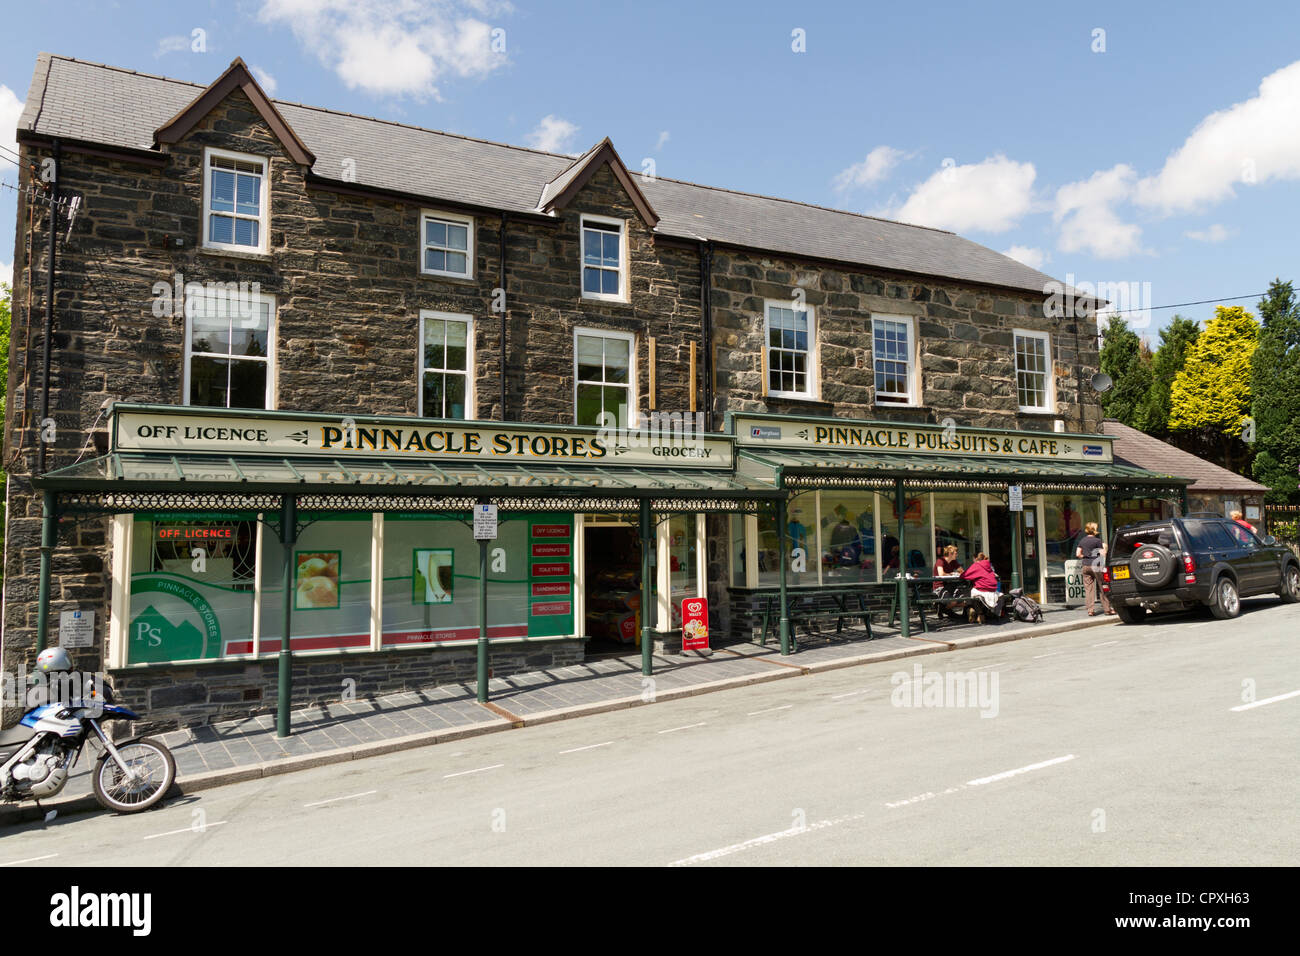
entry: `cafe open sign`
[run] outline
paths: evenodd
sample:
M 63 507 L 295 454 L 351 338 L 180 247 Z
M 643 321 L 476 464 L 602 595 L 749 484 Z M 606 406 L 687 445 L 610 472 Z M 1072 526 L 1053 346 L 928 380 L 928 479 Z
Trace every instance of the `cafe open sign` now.
M 691 597 L 682 600 L 681 613 L 683 625 L 683 650 L 701 650 L 708 649 L 708 607 L 706 598 L 698 597 Z

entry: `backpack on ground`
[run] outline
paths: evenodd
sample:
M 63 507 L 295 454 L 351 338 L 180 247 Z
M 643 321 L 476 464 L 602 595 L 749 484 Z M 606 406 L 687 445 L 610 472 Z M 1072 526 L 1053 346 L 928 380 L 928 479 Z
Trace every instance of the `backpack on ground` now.
M 1043 621 L 1043 614 L 1039 604 L 1024 594 L 1022 589 L 1017 589 L 1012 592 L 1012 611 L 1018 621 L 1037 623 Z

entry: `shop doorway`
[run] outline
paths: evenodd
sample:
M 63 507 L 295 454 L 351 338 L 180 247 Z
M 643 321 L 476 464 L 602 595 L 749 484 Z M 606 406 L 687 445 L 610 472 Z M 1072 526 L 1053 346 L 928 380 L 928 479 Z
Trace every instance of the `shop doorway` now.
M 588 516 L 583 524 L 583 550 L 584 572 L 581 584 L 584 600 L 584 622 L 588 657 L 626 653 L 639 647 L 641 628 L 641 543 L 635 521 Z
M 1026 595 L 1036 601 L 1042 601 L 1041 589 L 1043 550 L 1041 542 L 1042 526 L 1041 506 L 1036 502 L 1026 501 L 1023 512 L 1012 512 L 1008 506 L 990 503 L 986 505 L 986 526 L 988 530 L 988 552 L 991 563 L 1005 592 L 1012 590 L 1013 554 L 1014 550 L 1013 521 L 1019 521 L 1021 537 L 1021 578 Z

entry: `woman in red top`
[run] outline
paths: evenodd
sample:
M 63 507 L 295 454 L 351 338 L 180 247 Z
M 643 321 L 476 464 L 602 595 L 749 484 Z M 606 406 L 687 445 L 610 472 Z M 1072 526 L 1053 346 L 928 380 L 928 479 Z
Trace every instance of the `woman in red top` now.
M 972 597 L 996 617 L 1002 617 L 1005 598 L 997 593 L 998 579 L 989 559 L 983 552 L 979 552 L 969 568 L 961 573 L 961 577 L 972 582 Z M 980 617 L 985 617 L 981 612 Z

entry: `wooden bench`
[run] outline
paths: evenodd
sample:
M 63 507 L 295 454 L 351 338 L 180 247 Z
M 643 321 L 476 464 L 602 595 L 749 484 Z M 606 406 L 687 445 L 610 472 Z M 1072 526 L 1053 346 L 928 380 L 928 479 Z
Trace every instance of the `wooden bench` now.
M 871 625 L 871 610 L 867 604 L 868 591 L 862 587 L 840 589 L 829 587 L 787 592 L 788 610 L 792 650 L 797 650 L 797 626 L 802 623 L 811 634 L 813 622 L 835 621 L 837 634 L 841 633 L 845 620 L 861 620 L 866 628 L 868 640 L 874 638 Z M 761 644 L 766 645 L 770 628 L 779 628 L 780 596 L 778 592 L 766 596 L 763 617 Z
M 927 612 L 932 613 L 937 627 L 943 618 L 942 611 L 947 604 L 960 603 L 963 611 L 970 605 L 972 585 L 971 581 L 956 578 L 910 577 L 908 581 L 909 593 L 908 597 L 909 613 L 917 613 L 924 633 L 929 633 L 930 629 Z M 894 596 L 891 602 L 889 623 L 892 627 L 898 617 L 897 580 L 888 583 L 894 588 Z M 943 585 L 939 591 L 933 590 L 936 583 Z

